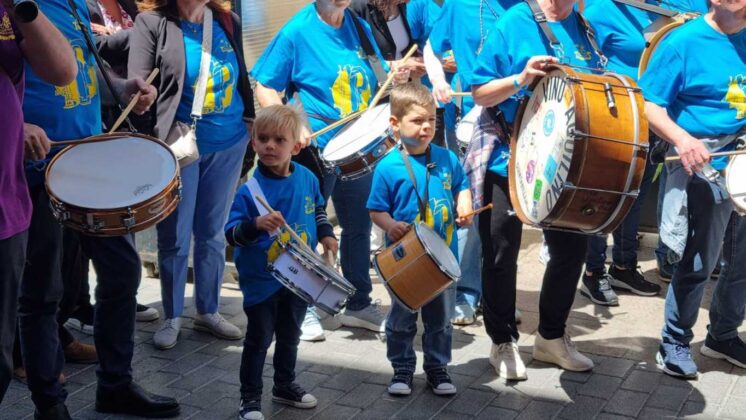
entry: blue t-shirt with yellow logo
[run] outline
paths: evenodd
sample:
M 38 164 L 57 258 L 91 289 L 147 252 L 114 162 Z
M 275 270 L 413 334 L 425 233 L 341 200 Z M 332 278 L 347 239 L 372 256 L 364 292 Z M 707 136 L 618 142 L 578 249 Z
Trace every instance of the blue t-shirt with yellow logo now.
M 568 17 L 561 21 L 548 23 L 562 47 L 561 52 L 554 52 L 539 26 L 535 21 L 528 4 L 522 3 L 508 10 L 500 19 L 493 34 L 487 39 L 471 76 L 471 85 L 481 85 L 496 79 L 512 76 L 521 73 L 529 59 L 538 55 L 556 56 L 562 64 L 594 68 L 600 67 L 599 59 L 592 48 L 577 16 L 576 12 L 572 12 Z M 489 170 L 501 176 L 507 176 L 509 154 L 507 145 L 502 144 L 490 155 Z M 498 105 L 508 122 L 512 125 L 519 103 L 519 97 L 513 96 Z M 580 67 L 579 71 L 586 70 Z
M 455 201 L 457 194 L 469 188 L 469 182 L 456 156 L 453 152 L 431 143 L 430 148 L 430 161 L 436 165 L 430 172 L 430 181 L 428 187 L 428 215 L 426 224 L 433 228 L 446 242 L 455 256 L 458 256 L 458 243 L 455 227 Z M 414 186 L 407 170 L 401 153 L 395 151 L 390 153 L 379 162 L 374 171 L 371 190 L 367 203 L 367 209 L 374 211 L 388 212 L 395 220 L 410 223 L 421 220 L 419 205 Z M 417 183 L 418 193 L 421 198 L 425 198 L 426 154 L 408 156 Z
M 376 77 L 364 53 L 350 12 L 346 10 L 341 27 L 335 28 L 322 21 L 317 14 L 315 3 L 311 3 L 299 11 L 279 32 L 265 50 L 251 71 L 251 75 L 261 84 L 277 91 L 285 91 L 288 98 L 297 92 L 310 121 L 312 132 L 326 127 L 329 122 L 338 120 L 354 112 L 366 109 L 377 88 Z M 358 19 L 385 68 L 385 64 L 366 22 Z M 322 150 L 341 127 L 317 138 L 318 145 Z
M 212 24 L 213 34 L 210 68 L 208 75 L 206 90 L 201 119 L 197 122 L 196 129 L 197 142 L 200 153 L 208 153 L 220 151 L 229 148 L 244 138 L 248 134 L 243 118 L 244 104 L 237 90 L 239 69 L 236 54 L 219 22 L 215 19 Z M 184 88 L 176 115 L 176 120 L 188 123 L 192 122 L 191 113 L 200 65 L 203 24 L 181 21 L 181 26 L 183 33 L 186 61 Z
M 684 25 L 669 35 L 657 49 L 639 83 L 647 100 L 667 109 L 669 116 L 681 127 L 693 136 L 703 137 L 735 134 L 746 122 L 746 29 L 732 35 L 724 35 L 713 28 L 701 17 Z M 728 158 L 721 157 L 713 159 L 712 166 L 719 170 L 725 167 Z
M 317 234 L 315 208 L 324 204 L 317 179 L 310 170 L 297 163 L 291 163 L 292 173 L 287 177 L 282 178 L 265 173 L 260 166 L 252 175 L 257 181 L 269 205 L 275 210 L 280 212 L 289 226 L 314 249 L 317 243 Z M 279 241 L 287 242 L 291 239 L 286 231 L 273 238 L 266 232 L 262 232 L 256 241 L 244 247 L 236 247 L 234 251 L 234 259 L 239 275 L 239 282 L 244 298 L 244 305 L 249 306 L 260 303 L 270 297 L 283 286 L 267 271 L 267 265 L 276 259 L 282 251 Z M 245 183 L 239 188 L 234 199 L 225 228 L 227 230 L 241 223 L 258 217 L 259 213 L 248 187 Z

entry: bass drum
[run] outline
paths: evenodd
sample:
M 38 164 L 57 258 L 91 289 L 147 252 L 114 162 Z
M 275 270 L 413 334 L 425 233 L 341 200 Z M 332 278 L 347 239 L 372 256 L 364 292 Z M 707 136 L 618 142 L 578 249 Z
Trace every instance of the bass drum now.
M 643 34 L 646 42 L 646 46 L 642 53 L 638 69 L 638 77 L 641 77 L 646 69 L 653 54 L 665 37 L 675 29 L 681 26 L 685 23 L 699 16 L 697 13 L 682 13 L 673 17 L 667 17 L 663 16 L 658 19 L 652 24 L 645 29 Z
M 518 217 L 525 223 L 539 227 L 569 230 L 595 234 L 612 232 L 624 218 L 637 197 L 646 163 L 648 148 L 648 124 L 644 114 L 644 98 L 632 78 L 614 73 L 596 74 L 581 73 L 568 66 L 551 66 L 546 75 L 532 85 L 533 94 L 522 101 L 515 119 L 511 149 L 509 176 L 511 200 Z

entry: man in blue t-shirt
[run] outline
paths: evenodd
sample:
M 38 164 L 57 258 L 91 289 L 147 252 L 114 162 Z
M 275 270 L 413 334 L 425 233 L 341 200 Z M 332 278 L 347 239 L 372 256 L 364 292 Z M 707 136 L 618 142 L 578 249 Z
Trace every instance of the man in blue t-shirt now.
M 678 261 L 667 293 L 661 344 L 657 356 L 658 364 L 665 373 L 679 377 L 692 378 L 697 376 L 697 367 L 691 356 L 690 343 L 707 279 L 717 263 L 720 247 L 733 207 L 717 171 L 725 169 L 728 156 L 711 159 L 711 152 L 733 149 L 746 135 L 746 0 L 711 0 L 708 13 L 686 24 L 669 35 L 656 51 L 640 81 L 646 100 L 646 111 L 652 130 L 673 146 L 668 152 L 669 156 L 678 155 L 680 160 L 666 163 L 667 177 L 660 229 L 662 239 L 670 249 L 669 256 Z M 703 355 L 727 360 L 737 366 L 746 367 L 746 345 L 738 336 L 738 328 L 743 320 L 746 290 L 741 283 L 746 269 L 744 259 L 725 256 L 734 263 L 731 275 L 722 277 L 718 282 L 710 308 L 710 323 L 706 339 L 701 351 Z M 742 228 L 731 235 L 741 240 L 746 234 Z
M 70 418 L 65 407 L 66 392 L 58 381 L 64 362 L 56 317 L 63 290 L 61 266 L 62 229 L 50 210 L 49 197 L 44 186 L 44 171 L 51 156 L 38 156 L 39 160 L 26 162 L 26 172 L 32 204 L 34 208 L 29 231 L 27 263 L 19 298 L 19 321 L 21 346 L 32 399 L 41 418 Z M 141 275 L 140 261 L 134 243 L 133 235 L 98 237 L 81 234 L 81 244 L 85 253 L 90 256 L 98 275 L 95 315 L 95 349 L 99 358 L 96 410 L 100 412 L 129 414 L 148 417 L 178 415 L 179 407 L 175 399 L 150 394 L 133 382 L 131 364 L 134 351 L 135 298 Z M 38 6 L 72 46 L 73 56 L 78 67 L 77 78 L 67 85 L 57 86 L 48 82 L 31 66 L 27 66 L 24 105 L 26 132 L 35 136 L 47 136 L 52 142 L 70 139 L 81 139 L 101 133 L 101 93 L 97 79 L 98 70 L 83 33 L 90 35 L 90 17 L 84 0 L 43 0 Z M 122 80 L 115 78 L 113 82 L 118 95 L 125 101 L 139 91 L 142 95 L 133 109 L 141 114 L 154 102 L 156 90 L 139 79 Z
M 513 122 L 520 97 L 534 80 L 544 75 L 548 64 L 560 62 L 580 69 L 601 67 L 602 60 L 591 44 L 572 0 L 538 0 L 537 5 L 546 17 L 548 27 L 560 43 L 552 48 L 544 31 L 536 21 L 528 4 L 522 3 L 511 8 L 501 17 L 494 30 L 486 40 L 470 78 L 474 99 L 477 104 L 487 107 L 499 106 L 510 126 Z M 493 204 L 490 217 L 480 217 L 479 230 L 482 237 L 485 326 L 493 342 L 490 359 L 498 374 L 508 379 L 521 380 L 526 379 L 526 370 L 517 348 L 518 333 L 514 317 L 518 252 L 520 248 L 522 225 L 512 209 L 507 174 L 509 154 L 500 152 L 500 147 L 495 147 L 484 182 L 484 202 Z M 570 371 L 587 371 L 593 368 L 593 361 L 578 352 L 566 331 L 566 322 L 572 305 L 586 250 L 587 237 L 580 234 L 554 230 L 544 230 L 544 236 L 552 258 L 545 271 L 540 300 L 540 320 L 533 352 L 534 359 L 555 364 Z

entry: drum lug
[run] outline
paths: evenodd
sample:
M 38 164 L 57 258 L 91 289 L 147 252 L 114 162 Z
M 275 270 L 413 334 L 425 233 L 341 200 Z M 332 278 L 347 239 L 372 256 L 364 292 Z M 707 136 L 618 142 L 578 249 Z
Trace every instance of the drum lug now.
M 93 215 L 89 214 L 86 217 L 88 224 L 84 224 L 80 227 L 86 232 L 95 233 L 101 230 L 106 224 L 101 220 L 96 219 Z
M 58 222 L 64 222 L 70 219 L 70 213 L 66 209 L 65 205 L 59 202 L 55 202 L 50 205 L 53 215 Z
M 136 225 L 136 222 L 134 213 L 130 207 L 128 207 L 127 210 L 127 217 L 122 217 L 122 222 L 124 226 L 127 230 L 128 231 Z

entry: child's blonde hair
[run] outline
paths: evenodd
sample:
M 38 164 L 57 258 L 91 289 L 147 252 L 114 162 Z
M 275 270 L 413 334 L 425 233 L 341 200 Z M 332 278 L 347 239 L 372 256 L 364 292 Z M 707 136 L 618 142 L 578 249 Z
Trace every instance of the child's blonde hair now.
M 297 143 L 300 139 L 303 123 L 303 119 L 298 110 L 291 106 L 281 105 L 272 105 L 258 110 L 253 126 L 252 137 L 256 139 L 259 133 L 271 134 L 275 134 L 281 131 L 290 130 L 293 136 L 292 141 Z
M 435 101 L 431 93 L 426 87 L 419 83 L 409 82 L 395 86 L 390 95 L 390 105 L 391 115 L 399 119 L 403 118 L 409 111 L 414 104 L 425 108 L 436 108 Z

